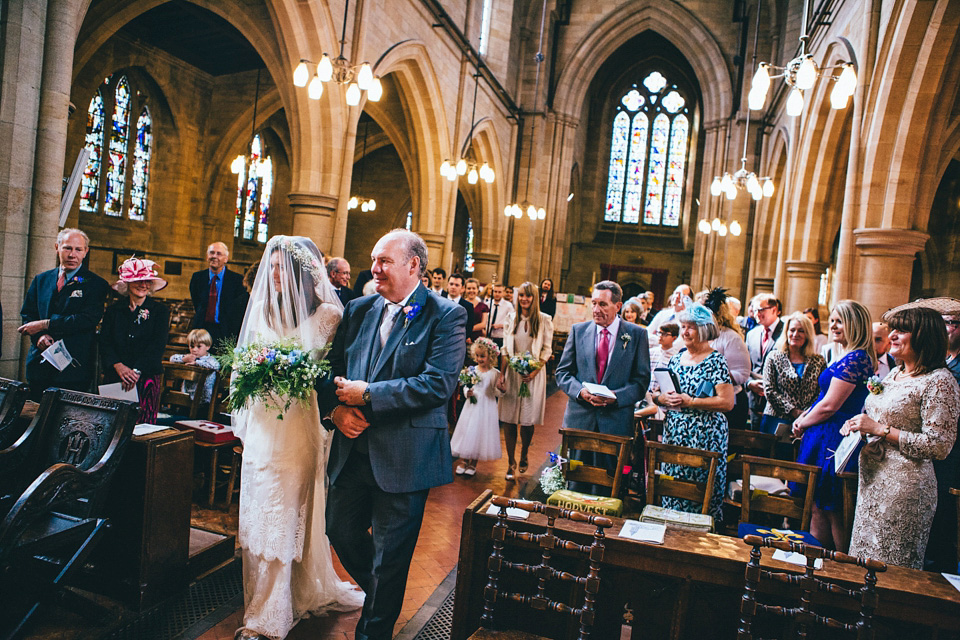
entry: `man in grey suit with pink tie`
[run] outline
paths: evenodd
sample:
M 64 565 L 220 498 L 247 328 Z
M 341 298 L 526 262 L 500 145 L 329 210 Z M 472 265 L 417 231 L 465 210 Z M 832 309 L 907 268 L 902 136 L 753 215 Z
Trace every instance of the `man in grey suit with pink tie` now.
M 622 320 L 618 314 L 622 305 L 622 290 L 616 282 L 602 281 L 594 285 L 591 299 L 593 321 L 574 324 L 556 370 L 557 384 L 569 397 L 563 421 L 565 427 L 630 437 L 634 435 L 634 406 L 644 395 L 650 380 L 649 347 L 645 328 Z M 580 458 L 589 464 L 610 467 L 611 474 L 621 471 L 612 468 L 615 459 L 610 456 L 596 457 L 587 461 L 588 452 L 581 452 Z M 610 398 L 592 394 L 584 387 L 584 383 L 598 383 L 607 387 L 617 398 Z M 590 493 L 593 488 L 574 484 L 573 489 Z
M 333 380 L 317 389 L 323 424 L 334 431 L 328 467 L 330 482 L 327 507 L 327 534 L 344 567 L 367 595 L 356 631 L 357 640 L 390 639 L 401 610 L 408 571 L 417 540 L 429 488 L 452 482 L 452 458 L 447 430 L 446 403 L 454 391 L 464 359 L 466 313 L 462 307 L 436 295 L 430 295 L 419 279 L 427 266 L 427 246 L 417 234 L 397 229 L 383 236 L 374 248 L 372 273 L 378 293 L 348 302 L 330 353 Z

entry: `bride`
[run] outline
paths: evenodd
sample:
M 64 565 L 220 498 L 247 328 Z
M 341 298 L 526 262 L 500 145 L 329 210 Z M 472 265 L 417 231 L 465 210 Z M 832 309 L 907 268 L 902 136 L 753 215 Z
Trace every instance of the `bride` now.
M 234 412 L 234 431 L 244 444 L 238 537 L 242 552 L 245 609 L 244 624 L 237 632 L 237 639 L 284 638 L 300 618 L 330 610 L 350 610 L 362 607 L 364 594 L 349 583 L 340 581 L 334 570 L 329 543 L 325 534 L 326 472 L 328 437 L 320 422 L 315 392 L 307 403 L 293 402 L 280 419 L 276 408 L 259 402 Z M 320 251 L 310 239 L 302 237 L 274 236 L 267 243 L 241 329 L 238 345 L 294 339 L 307 349 L 324 355 L 336 332 L 342 315 L 342 306 L 327 277 Z

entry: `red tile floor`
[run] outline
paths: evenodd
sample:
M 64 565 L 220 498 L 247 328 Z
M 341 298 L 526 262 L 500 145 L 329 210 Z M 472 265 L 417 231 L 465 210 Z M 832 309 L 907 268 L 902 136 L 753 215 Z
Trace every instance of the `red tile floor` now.
M 453 483 L 431 490 L 427 504 L 425 517 L 409 574 L 403 609 L 394 632 L 399 632 L 420 608 L 457 563 L 459 547 L 462 512 L 484 490 L 488 488 L 499 494 L 513 496 L 524 494 L 527 484 L 539 481 L 534 475 L 545 461 L 547 452 L 557 450 L 560 443 L 559 429 L 568 397 L 558 390 L 547 401 L 544 425 L 537 426 L 529 455 L 530 470 L 516 481 L 507 482 L 504 477 L 507 467 L 506 454 L 499 460 L 479 463 L 476 476 L 469 478 L 456 475 Z M 303 620 L 287 636 L 289 640 L 353 640 L 359 611 Z M 232 640 L 236 629 L 242 625 L 243 613 L 242 607 L 201 636 L 199 640 Z M 337 570 L 344 579 L 349 578 L 335 559 Z

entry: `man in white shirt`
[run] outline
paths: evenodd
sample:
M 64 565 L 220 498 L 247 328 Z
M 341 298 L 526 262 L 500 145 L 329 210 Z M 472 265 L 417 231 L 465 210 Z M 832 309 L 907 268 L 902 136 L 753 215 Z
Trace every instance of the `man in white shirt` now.
M 488 315 L 486 334 L 499 346 L 503 346 L 503 328 L 505 324 L 507 315 L 515 310 L 513 306 L 504 296 L 504 286 L 501 284 L 493 284 L 492 298 L 489 304 L 490 308 Z
M 758 324 L 747 333 L 745 340 L 750 356 L 752 369 L 751 380 L 746 384 L 749 394 L 751 420 L 757 429 L 764 409 L 766 400 L 763 385 L 763 369 L 766 358 L 783 331 L 783 323 L 780 318 L 782 311 L 781 302 L 771 293 L 761 293 L 754 297 L 751 304 L 756 310 Z
M 890 329 L 884 322 L 874 322 L 872 326 L 873 332 L 873 337 L 877 358 L 877 363 L 876 374 L 882 379 L 896 366 L 893 357 L 887 353 L 890 346 L 890 341 L 889 337 Z
M 431 282 L 430 291 L 441 297 L 447 297 L 447 292 L 444 290 L 443 285 L 446 279 L 446 271 L 441 267 L 436 267 L 430 272 Z

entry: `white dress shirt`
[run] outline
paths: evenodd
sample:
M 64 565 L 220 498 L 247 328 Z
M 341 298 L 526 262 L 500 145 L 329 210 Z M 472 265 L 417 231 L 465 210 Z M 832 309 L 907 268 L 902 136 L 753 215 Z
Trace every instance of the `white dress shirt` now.
M 619 316 L 615 316 L 614 319 L 609 326 L 603 327 L 595 323 L 596 336 L 595 347 L 599 351 L 600 341 L 602 338 L 602 331 L 606 330 L 610 333 L 607 337 L 608 343 L 608 348 L 607 361 L 605 367 L 605 371 L 609 366 L 615 346 L 614 341 L 616 337 L 619 326 L 620 320 Z

